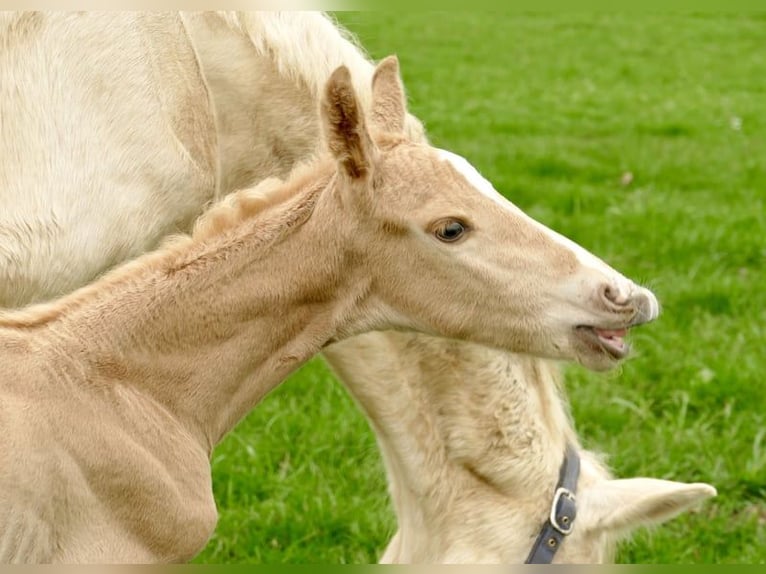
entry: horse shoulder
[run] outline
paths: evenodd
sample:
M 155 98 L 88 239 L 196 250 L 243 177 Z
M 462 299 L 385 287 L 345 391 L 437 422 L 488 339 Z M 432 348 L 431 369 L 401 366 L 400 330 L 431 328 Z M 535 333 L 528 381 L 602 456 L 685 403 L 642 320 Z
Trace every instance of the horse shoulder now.
M 204 548 L 216 525 L 218 516 L 212 493 L 210 461 L 207 449 L 155 400 L 146 396 L 125 378 L 118 368 L 114 371 L 102 370 L 88 374 L 87 385 L 77 391 L 78 398 L 67 405 L 68 415 L 57 404 L 48 404 L 49 417 L 58 417 L 57 440 L 66 454 L 66 462 L 73 489 L 68 495 L 72 501 L 64 515 L 71 516 L 73 508 L 89 509 L 80 515 L 76 512 L 65 547 L 70 554 L 61 557 L 61 561 L 128 561 L 179 562 L 191 559 Z M 90 421 L 87 430 L 83 427 L 82 420 Z
M 217 523 L 217 512 L 212 492 L 209 450 L 159 404 L 127 383 L 118 371 L 103 369 L 82 374 L 82 365 L 68 358 L 77 351 L 62 348 L 54 350 L 32 334 L 4 329 L 0 331 L 0 363 L 5 365 L 0 376 L 0 509 L 0 559 L 28 561 L 103 562 L 185 561 L 203 549 Z
M 41 428 L 23 415 L 29 404 L 7 388 L 8 379 L 17 375 L 16 369 L 5 369 L 0 381 L 0 475 L 0 536 L 0 563 L 48 562 L 52 559 L 56 546 L 55 507 L 52 494 L 63 477 L 56 473 L 56 464 L 49 455 L 43 455 L 43 451 L 52 446 L 44 440 L 37 440 L 44 433 L 37 433 Z M 45 421 L 40 421 L 42 427 L 46 426 Z

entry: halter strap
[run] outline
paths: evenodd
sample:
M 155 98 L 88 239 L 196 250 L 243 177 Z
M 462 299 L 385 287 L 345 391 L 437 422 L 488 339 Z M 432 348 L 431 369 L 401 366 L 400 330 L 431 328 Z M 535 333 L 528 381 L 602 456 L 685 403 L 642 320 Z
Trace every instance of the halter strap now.
M 530 564 L 550 564 L 565 537 L 571 533 L 573 529 L 577 511 L 576 504 L 576 492 L 580 469 L 580 459 L 576 449 L 569 443 L 560 469 L 559 480 L 553 498 L 548 519 L 543 526 L 525 563 Z

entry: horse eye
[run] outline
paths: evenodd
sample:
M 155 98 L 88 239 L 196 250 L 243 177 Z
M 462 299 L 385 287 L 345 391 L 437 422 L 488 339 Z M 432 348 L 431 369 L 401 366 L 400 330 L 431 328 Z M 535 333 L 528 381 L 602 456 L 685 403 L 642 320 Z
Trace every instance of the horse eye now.
M 466 229 L 462 222 L 455 220 L 448 220 L 439 224 L 435 230 L 435 234 L 438 239 L 444 242 L 454 242 L 462 236 Z

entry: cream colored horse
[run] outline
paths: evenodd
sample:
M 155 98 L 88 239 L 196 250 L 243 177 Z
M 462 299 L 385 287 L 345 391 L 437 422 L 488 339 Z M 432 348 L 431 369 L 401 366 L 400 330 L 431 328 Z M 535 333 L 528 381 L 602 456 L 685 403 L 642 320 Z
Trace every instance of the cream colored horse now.
M 320 140 L 316 110 L 322 87 L 335 67 L 347 65 L 364 108 L 368 110 L 373 66 L 323 15 L 315 13 L 156 13 L 106 12 L 0 13 L 0 235 L 0 306 L 17 306 L 50 299 L 71 292 L 114 265 L 152 249 L 171 233 L 188 230 L 208 202 L 270 176 L 286 177 L 296 163 L 315 154 Z M 411 135 L 423 132 L 417 120 L 408 115 L 407 130 Z
M 369 108 L 372 66 L 326 17 L 315 13 L 194 14 L 105 13 L 0 14 L 0 201 L 0 303 L 16 306 L 64 294 L 92 279 L 110 266 L 154 247 L 167 233 L 188 228 L 205 203 L 222 194 L 272 175 L 286 175 L 297 161 L 315 154 L 319 123 L 315 110 L 320 88 L 334 67 L 342 63 L 351 68 L 362 108 Z M 417 353 L 411 353 L 410 337 L 391 332 L 372 334 L 335 344 L 329 358 L 357 396 L 375 377 L 352 357 L 377 349 L 374 364 L 383 371 L 407 373 L 398 383 L 426 389 L 443 371 L 423 369 L 423 365 L 436 365 L 445 350 L 455 347 L 449 372 L 468 389 L 494 383 L 500 388 L 508 385 L 503 371 L 476 372 L 476 363 L 520 363 L 516 356 L 485 348 L 417 336 Z M 459 545 L 471 549 L 461 556 L 489 556 L 485 540 L 467 536 Z M 412 530 L 405 507 L 396 504 L 403 526 L 396 546 L 409 548 Z M 449 423 L 456 436 L 478 422 L 459 417 Z M 409 115 L 405 127 L 411 136 L 422 139 L 422 127 Z M 450 160 L 472 179 L 478 175 L 458 157 Z M 387 553 L 388 559 L 414 559 L 422 553 Z M 556 464 L 546 462 L 547 482 L 554 480 Z M 558 443 L 552 443 L 551 459 L 561 459 Z M 621 346 L 620 341 L 591 341 L 595 345 Z M 445 554 L 431 553 L 431 560 L 447 559 Z M 427 531 L 441 541 L 433 523 Z M 536 495 L 528 498 L 535 505 L 542 503 Z M 402 481 L 393 476 L 395 493 Z M 479 453 L 482 439 L 480 435 L 474 445 Z
M 571 425 L 556 363 L 528 356 L 491 352 L 475 345 L 399 333 L 395 364 L 389 354 L 381 352 L 378 334 L 356 337 L 356 354 L 338 352 L 335 344 L 324 351 L 368 417 L 376 435 L 383 456 L 399 528 L 381 559 L 387 563 L 523 563 L 550 514 L 565 445 L 574 445 L 580 454 L 582 467 L 577 487 L 577 515 L 572 533 L 565 540 L 555 557 L 555 562 L 595 563 L 613 561 L 615 542 L 641 527 L 662 522 L 716 493 L 713 486 L 643 478 L 613 480 L 595 455 L 582 449 Z
M 0 316 L 0 361 L 4 366 L 0 431 L 4 439 L 0 453 L 0 514 L 5 522 L 0 543 L 2 561 L 106 562 L 172 561 L 189 559 L 203 548 L 216 523 L 209 459 L 214 445 L 279 382 L 329 343 L 378 329 L 413 330 L 483 343 L 513 351 L 549 355 L 599 366 L 613 361 L 613 350 L 593 345 L 591 339 L 601 327 L 622 329 L 654 319 L 658 309 L 655 297 L 594 258 L 588 259 L 508 203 L 490 197 L 438 150 L 404 137 L 405 103 L 394 57 L 380 63 L 372 84 L 371 132 L 367 129 L 346 68 L 340 67 L 328 82 L 321 115 L 333 161 L 319 160 L 297 171 L 286 184 L 269 179 L 250 193 L 242 192 L 204 216 L 193 235 L 125 265 L 63 299 Z

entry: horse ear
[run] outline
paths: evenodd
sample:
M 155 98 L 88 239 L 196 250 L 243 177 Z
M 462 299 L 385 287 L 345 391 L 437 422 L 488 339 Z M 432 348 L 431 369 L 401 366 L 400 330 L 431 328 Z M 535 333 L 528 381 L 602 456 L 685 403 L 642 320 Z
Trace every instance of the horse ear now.
M 354 91 L 349 70 L 344 65 L 334 71 L 327 82 L 321 106 L 321 117 L 328 148 L 339 164 L 342 173 L 354 181 L 368 178 L 371 172 L 375 151 L 375 147 L 365 127 L 363 115 L 358 99 Z
M 578 520 L 586 530 L 611 532 L 618 535 L 625 534 L 637 527 L 660 523 L 670 519 L 699 502 L 717 494 L 715 487 L 702 483 L 685 483 L 649 478 L 630 478 L 632 479 L 607 480 L 599 483 L 588 490 L 583 500 L 583 510 Z
M 403 84 L 400 77 L 399 64 L 397 57 L 393 55 L 387 57 L 380 62 L 375 70 L 372 81 L 372 123 L 380 130 L 392 133 L 404 133 L 406 111 L 406 101 Z

